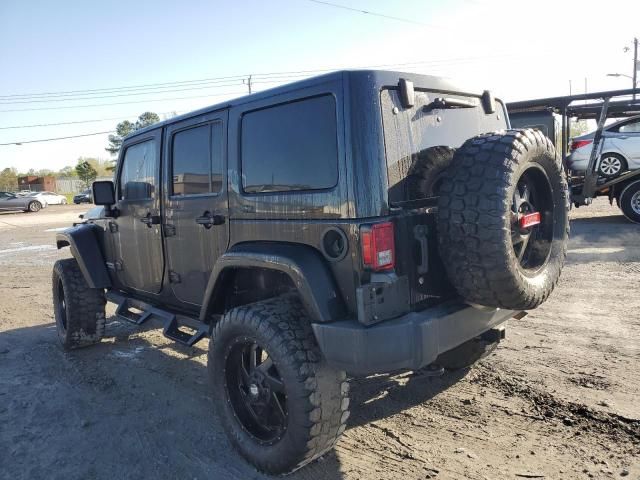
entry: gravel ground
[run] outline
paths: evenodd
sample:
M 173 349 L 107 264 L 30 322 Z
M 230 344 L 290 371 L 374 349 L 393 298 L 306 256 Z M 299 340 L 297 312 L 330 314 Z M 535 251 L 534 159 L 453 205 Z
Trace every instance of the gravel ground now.
M 411 373 L 375 376 L 352 381 L 352 413 L 348 428 L 334 452 L 293 475 L 290 479 L 397 479 L 640 478 L 640 295 L 640 226 L 629 223 L 603 200 L 593 206 L 572 211 L 572 235 L 568 260 L 559 287 L 548 302 L 523 319 L 510 321 L 506 339 L 496 352 L 469 370 L 434 378 Z M 153 322 L 140 329 L 115 321 L 110 307 L 106 339 L 98 346 L 65 354 L 57 344 L 51 303 L 50 280 L 52 263 L 70 253 L 53 249 L 55 230 L 71 223 L 87 206 L 52 207 L 37 214 L 0 214 L 0 479 L 53 479 L 172 478 L 265 479 L 235 454 L 213 416 L 205 374 L 206 341 L 191 349 L 168 342 Z

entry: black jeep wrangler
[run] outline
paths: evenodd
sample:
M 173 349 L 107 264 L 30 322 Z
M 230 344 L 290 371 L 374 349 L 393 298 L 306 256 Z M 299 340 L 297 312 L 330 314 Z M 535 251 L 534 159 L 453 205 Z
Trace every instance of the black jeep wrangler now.
M 93 199 L 100 209 L 57 236 L 57 248 L 70 246 L 73 258 L 58 261 L 53 268 L 53 299 L 58 335 L 67 349 L 98 343 L 105 332 L 105 301 L 116 302 L 118 318 L 139 324 L 152 318 L 164 322 L 164 335 L 189 347 L 207 336 L 209 340 L 208 367 L 216 410 L 232 444 L 262 472 L 289 473 L 329 451 L 345 429 L 349 405 L 347 375 L 361 375 L 407 369 L 464 367 L 502 339 L 505 321 L 545 302 L 557 282 L 565 259 L 568 231 L 568 194 L 561 166 L 550 140 L 536 130 L 511 130 L 504 104 L 489 92 L 468 92 L 441 78 L 383 71 L 335 72 L 193 112 L 137 131 L 123 141 L 114 182 L 94 182 Z

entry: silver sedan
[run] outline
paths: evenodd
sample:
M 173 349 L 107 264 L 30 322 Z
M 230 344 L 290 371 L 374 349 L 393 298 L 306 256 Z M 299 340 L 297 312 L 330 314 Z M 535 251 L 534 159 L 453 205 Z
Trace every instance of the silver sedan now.
M 43 205 L 38 199 L 30 197 L 18 196 L 16 194 L 8 192 L 0 192 L 0 211 L 21 210 L 27 212 L 36 212 L 42 209 Z
M 600 175 L 609 178 L 614 178 L 628 170 L 634 170 L 640 168 L 640 116 L 635 116 L 606 126 L 603 130 L 602 152 L 598 168 Z M 571 153 L 567 160 L 567 168 L 580 175 L 586 171 L 593 144 L 595 131 L 585 135 L 573 138 L 571 146 Z

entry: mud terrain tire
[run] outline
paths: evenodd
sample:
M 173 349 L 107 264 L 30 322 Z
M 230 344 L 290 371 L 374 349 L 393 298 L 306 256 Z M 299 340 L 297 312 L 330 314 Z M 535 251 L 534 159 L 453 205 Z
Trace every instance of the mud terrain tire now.
M 59 339 L 65 350 L 69 350 L 94 344 L 100 341 L 105 331 L 105 298 L 103 289 L 94 289 L 89 287 L 74 257 L 57 261 L 54 266 L 52 276 L 52 288 L 56 327 Z
M 436 196 L 445 171 L 451 165 L 455 151 L 455 149 L 445 146 L 436 146 L 421 150 L 417 155 L 409 170 L 407 178 L 408 184 L 408 194 L 410 200 Z
M 282 474 L 292 472 L 319 457 L 332 448 L 344 430 L 349 413 L 348 385 L 345 372 L 332 369 L 327 366 L 316 343 L 310 324 L 303 307 L 295 296 L 283 296 L 274 299 L 238 307 L 227 312 L 214 328 L 208 354 L 208 369 L 215 407 L 221 423 L 231 442 L 246 459 L 261 471 L 271 474 Z M 262 398 L 263 386 L 257 386 L 263 373 L 258 373 L 258 383 L 251 379 L 246 390 L 242 385 L 242 378 L 247 378 L 247 371 L 243 372 L 245 360 L 239 360 L 240 367 L 233 362 L 233 358 L 248 358 L 242 356 L 234 357 L 234 351 L 245 343 L 256 344 L 260 350 L 260 359 L 265 350 L 275 369 L 268 367 L 269 375 L 280 381 L 280 385 L 268 388 L 275 380 L 268 381 L 264 398 L 271 399 L 277 392 L 277 399 L 283 413 L 280 427 L 273 429 L 273 434 L 267 434 L 269 429 L 259 428 L 267 418 L 273 423 L 274 415 L 256 415 L 259 406 L 252 406 L 251 402 L 260 403 L 255 398 Z M 259 367 L 259 361 L 248 360 Z M 255 378 L 252 372 L 248 378 Z
M 439 248 L 450 280 L 458 292 L 468 303 L 486 306 L 520 310 L 536 308 L 548 298 L 558 281 L 565 260 L 569 227 L 567 183 L 560 161 L 550 140 L 537 130 L 523 129 L 485 134 L 472 138 L 456 151 L 452 164 L 445 175 L 440 190 L 438 209 Z M 520 222 L 523 216 L 534 211 L 541 214 L 540 224 L 523 229 Z

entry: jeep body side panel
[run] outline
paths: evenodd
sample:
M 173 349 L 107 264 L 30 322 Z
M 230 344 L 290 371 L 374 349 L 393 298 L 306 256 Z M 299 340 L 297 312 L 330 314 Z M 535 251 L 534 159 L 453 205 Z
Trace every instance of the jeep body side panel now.
M 357 225 L 352 219 L 356 210 L 349 198 L 349 190 L 352 181 L 346 160 L 345 129 L 344 73 L 320 77 L 311 82 L 300 82 L 283 92 L 245 102 L 230 109 L 228 134 L 229 182 L 229 207 L 230 247 L 243 242 L 281 242 L 308 246 L 315 257 L 321 258 L 333 278 L 349 313 L 355 314 L 354 255 L 357 250 Z M 329 188 L 272 192 L 244 192 L 242 162 L 243 120 L 258 112 L 274 112 L 276 120 L 280 107 L 295 104 L 304 105 L 308 100 L 330 99 L 335 107 L 335 155 L 325 159 L 337 167 L 337 179 L 335 185 Z M 347 237 L 346 254 L 337 259 L 322 258 L 322 238 L 327 229 L 337 229 Z M 304 164 L 305 158 L 301 155 L 299 162 Z M 307 169 L 314 169 L 314 165 L 310 164 Z
M 92 288 L 109 288 L 112 284 L 105 264 L 105 260 L 102 251 L 100 238 L 103 234 L 103 230 L 98 226 L 90 224 L 81 224 L 65 230 L 56 235 L 56 242 L 58 250 L 59 249 L 69 245 L 73 256 L 77 261 L 80 268 L 88 284 Z
M 289 276 L 313 322 L 329 322 L 344 318 L 346 314 L 343 302 L 325 262 L 315 250 L 303 245 L 263 242 L 237 244 L 218 259 L 208 284 L 200 316 L 200 321 L 205 321 L 214 312 L 214 305 L 220 301 L 219 296 L 224 294 L 225 273 L 229 270 L 259 268 L 280 271 Z
M 352 213 L 347 190 L 347 171 L 345 161 L 344 117 L 343 106 L 343 84 L 341 76 L 324 80 L 322 76 L 311 85 L 298 88 L 290 88 L 285 92 L 258 99 L 233 107 L 229 115 L 229 198 L 230 218 L 235 221 L 245 220 L 312 219 L 349 218 Z M 243 179 L 241 146 L 243 134 L 242 130 L 244 117 L 256 112 L 264 111 L 313 99 L 330 96 L 335 106 L 335 116 L 337 158 L 326 159 L 330 162 L 337 162 L 337 184 L 329 188 L 314 190 L 299 190 L 249 193 L 243 191 Z M 273 115 L 277 122 L 278 113 Z M 304 162 L 305 158 L 300 158 L 299 162 Z

